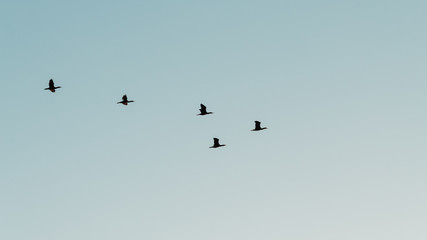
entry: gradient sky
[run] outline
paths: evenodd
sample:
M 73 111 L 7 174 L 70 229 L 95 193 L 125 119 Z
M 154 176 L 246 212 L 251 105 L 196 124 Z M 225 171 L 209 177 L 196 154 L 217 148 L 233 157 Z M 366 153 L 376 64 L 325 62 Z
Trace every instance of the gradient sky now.
M 187 240 L 286 239 L 311 240 L 423 240 L 427 239 L 427 174 L 427 110 L 427 43 L 427 1 L 364 0 L 358 1 L 238 1 L 107 1 L 0 1 L 0 99 L 1 103 L 0 160 L 0 240 L 103 240 L 130 239 L 160 240 L 183 239 Z M 43 90 L 51 77 L 61 88 L 54 94 Z M 251 132 L 254 120 L 259 120 L 270 129 L 260 132 Z M 196 115 L 202 102 L 215 114 L 202 117 Z M 227 147 L 211 150 L 212 137 L 218 137 Z M 115 104 L 126 93 L 135 103 L 125 106 Z

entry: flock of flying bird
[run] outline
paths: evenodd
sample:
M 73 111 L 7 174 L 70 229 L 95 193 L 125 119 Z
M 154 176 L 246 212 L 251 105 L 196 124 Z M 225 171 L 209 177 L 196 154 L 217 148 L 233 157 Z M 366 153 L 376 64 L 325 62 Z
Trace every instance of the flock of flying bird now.
M 53 93 L 57 91 L 55 90 L 61 88 L 61 86 L 55 86 L 54 83 L 53 79 L 50 79 L 49 82 L 49 87 L 47 88 L 45 88 L 45 90 L 49 90 Z M 208 112 L 206 106 L 202 104 L 200 104 L 201 108 L 200 109 L 199 108 L 200 114 L 197 115 L 204 115 L 213 114 L 213 112 Z M 255 121 L 255 128 L 250 131 L 259 131 L 267 129 L 266 127 L 261 127 L 261 122 L 259 121 Z M 128 103 L 131 103 L 135 101 L 131 100 L 128 100 L 127 95 L 123 95 L 122 97 L 122 101 L 116 103 L 119 104 L 128 105 Z M 218 138 L 213 138 L 214 142 L 214 145 L 209 148 L 216 148 L 226 146 L 225 144 L 220 144 Z

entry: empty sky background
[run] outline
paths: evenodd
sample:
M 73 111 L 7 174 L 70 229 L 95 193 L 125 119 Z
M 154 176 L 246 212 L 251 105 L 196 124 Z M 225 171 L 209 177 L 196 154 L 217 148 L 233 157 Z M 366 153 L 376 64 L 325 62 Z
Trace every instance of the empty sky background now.
M 0 240 L 108 240 L 125 239 L 168 240 L 172 239 L 203 240 L 267 239 L 330 240 L 427 239 L 426 145 L 427 129 L 427 60 L 427 1 L 330 1 L 188 1 L 5 1 L 0 2 L 0 99 L 1 103 L 0 152 Z M 55 94 L 43 90 L 51 77 L 61 87 Z M 202 117 L 196 115 L 202 102 L 215 114 Z M 250 132 L 256 119 L 270 129 L 260 132 Z M 115 104 L 126 93 L 135 103 L 125 106 Z M 209 149 L 217 136 L 226 148 Z

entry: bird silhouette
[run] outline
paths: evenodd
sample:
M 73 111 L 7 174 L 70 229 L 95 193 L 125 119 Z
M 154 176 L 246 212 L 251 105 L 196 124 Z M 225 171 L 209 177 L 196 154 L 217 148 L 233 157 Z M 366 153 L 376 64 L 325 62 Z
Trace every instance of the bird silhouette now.
M 199 111 L 200 109 L 200 114 L 197 115 L 205 115 L 214 113 L 212 112 L 207 112 L 206 110 L 206 106 L 202 104 L 200 104 L 201 109 L 200 107 Z
M 57 87 L 54 86 L 54 82 L 53 79 L 50 79 L 49 82 L 49 87 L 44 89 L 45 90 L 51 90 L 49 91 L 53 92 L 57 91 L 55 89 L 61 88 L 61 86 L 57 86 Z
M 122 101 L 116 103 L 118 104 L 129 105 L 127 104 L 135 101 L 131 100 L 130 101 L 127 99 L 127 95 L 123 95 L 122 100 Z
M 264 127 L 261 127 L 261 122 L 259 121 L 255 121 L 255 128 L 250 131 L 260 131 L 268 128 Z
M 219 139 L 217 138 L 213 138 L 214 142 L 214 145 L 209 148 L 216 148 L 225 146 L 227 145 L 219 144 Z

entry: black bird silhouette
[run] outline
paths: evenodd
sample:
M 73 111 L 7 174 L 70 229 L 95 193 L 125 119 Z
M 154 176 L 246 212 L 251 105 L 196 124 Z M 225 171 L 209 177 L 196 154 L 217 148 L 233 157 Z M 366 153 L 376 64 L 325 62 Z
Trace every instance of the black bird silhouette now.
M 57 91 L 55 89 L 61 88 L 61 86 L 57 86 L 57 87 L 54 86 L 54 82 L 53 79 L 50 79 L 49 82 L 49 87 L 44 89 L 45 90 L 51 90 L 49 91 L 53 92 Z
M 219 144 L 219 139 L 217 138 L 213 138 L 214 142 L 214 145 L 209 148 L 216 148 L 225 146 L 227 145 Z
M 261 127 L 261 122 L 259 121 L 255 121 L 255 128 L 250 131 L 258 131 L 263 130 L 268 128 L 265 127 Z
M 205 115 L 214 113 L 212 112 L 207 112 L 206 110 L 206 106 L 202 104 L 200 104 L 201 109 L 200 107 L 199 111 L 200 109 L 200 114 L 197 115 Z
M 130 101 L 127 99 L 127 95 L 123 95 L 122 100 L 122 101 L 116 103 L 118 104 L 129 105 L 127 104 L 135 101 L 131 100 Z

